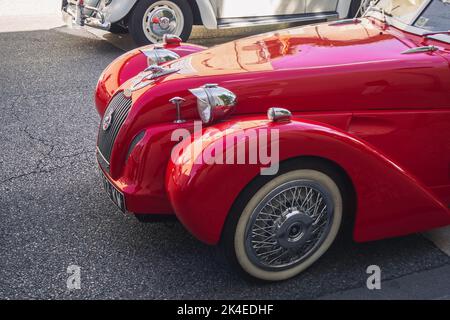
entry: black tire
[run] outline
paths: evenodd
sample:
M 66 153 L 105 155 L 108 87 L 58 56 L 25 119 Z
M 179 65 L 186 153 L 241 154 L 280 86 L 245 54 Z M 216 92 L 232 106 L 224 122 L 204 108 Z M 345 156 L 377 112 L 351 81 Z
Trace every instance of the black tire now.
M 129 31 L 135 42 L 139 46 L 143 46 L 148 44 L 155 43 L 155 42 L 148 38 L 144 32 L 143 23 L 144 16 L 148 8 L 159 0 L 140 0 L 133 9 L 129 18 L 128 25 Z M 193 14 L 190 6 L 187 1 L 183 0 L 170 0 L 166 1 L 172 3 L 180 8 L 184 18 L 184 22 L 181 34 L 177 34 L 183 41 L 187 41 L 191 35 L 193 24 Z
M 343 212 L 349 210 L 348 200 L 347 197 L 352 192 L 348 192 L 347 182 L 340 172 L 337 171 L 326 163 L 322 163 L 314 161 L 305 161 L 303 164 L 291 163 L 281 169 L 279 174 L 271 179 L 264 177 L 259 177 L 249 184 L 241 194 L 234 204 L 226 221 L 223 231 L 220 244 L 223 253 L 226 259 L 233 269 L 249 280 L 266 281 L 279 281 L 286 280 L 297 275 L 306 269 L 323 255 L 329 248 L 334 241 L 343 222 Z M 297 176 L 303 173 L 318 175 L 334 183 L 332 194 L 335 199 L 339 199 L 334 214 L 337 218 L 330 230 L 333 234 L 317 248 L 317 253 L 311 253 L 310 257 L 306 259 L 301 263 L 292 267 L 289 273 L 289 269 L 278 272 L 267 271 L 262 269 L 258 270 L 248 265 L 249 259 L 243 263 L 242 254 L 242 249 L 237 248 L 237 232 L 241 218 L 247 210 L 252 210 L 252 203 L 266 196 L 268 185 L 276 183 L 277 178 L 280 182 L 287 181 L 284 179 L 289 179 L 289 175 Z M 260 198 L 254 201 L 255 197 Z
M 114 34 L 124 34 L 128 33 L 128 29 L 120 24 L 118 23 L 113 23 L 108 31 Z
M 362 1 L 360 0 L 353 0 L 351 3 L 349 12 L 348 17 L 349 18 L 355 18 L 358 13 L 358 11 L 361 5 Z

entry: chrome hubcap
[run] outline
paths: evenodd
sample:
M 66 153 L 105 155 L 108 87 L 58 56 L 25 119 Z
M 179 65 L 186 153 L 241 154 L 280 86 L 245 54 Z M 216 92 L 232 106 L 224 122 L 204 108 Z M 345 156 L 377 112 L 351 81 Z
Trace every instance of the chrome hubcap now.
M 296 247 L 300 245 L 306 241 L 304 240 L 309 238 L 311 231 L 313 222 L 314 222 L 312 218 L 306 214 L 299 211 L 295 208 L 290 208 L 287 212 L 283 213 L 280 218 L 275 221 L 275 238 L 279 246 L 287 249 Z
M 255 209 L 248 223 L 246 233 L 246 251 L 251 261 L 262 268 L 273 271 L 291 268 L 305 260 L 317 250 L 328 235 L 333 219 L 333 205 L 331 197 L 327 190 L 313 181 L 305 180 L 300 180 L 287 183 L 277 188 L 267 195 Z
M 174 34 L 178 36 L 181 34 L 183 28 L 184 20 L 183 15 L 180 8 L 173 3 L 168 1 L 158 1 L 148 8 L 144 16 L 143 24 L 144 32 L 151 42 L 160 42 L 165 34 Z
M 177 25 L 177 23 L 174 11 L 168 8 L 158 8 L 151 14 L 149 24 L 150 30 L 157 36 L 161 37 L 165 34 L 175 30 Z

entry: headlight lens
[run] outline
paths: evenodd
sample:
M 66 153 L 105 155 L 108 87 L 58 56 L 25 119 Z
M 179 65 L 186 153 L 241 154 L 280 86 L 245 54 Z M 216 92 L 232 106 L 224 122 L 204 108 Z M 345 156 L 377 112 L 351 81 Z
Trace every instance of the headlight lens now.
M 201 101 L 198 102 L 198 107 L 200 115 L 201 118 L 204 123 L 209 123 L 211 120 L 211 108 L 208 104 Z
M 197 97 L 197 105 L 199 114 L 203 123 L 210 124 L 216 121 L 224 118 L 233 112 L 237 101 L 236 95 L 232 92 L 215 84 L 208 84 L 199 88 L 191 89 L 190 92 Z

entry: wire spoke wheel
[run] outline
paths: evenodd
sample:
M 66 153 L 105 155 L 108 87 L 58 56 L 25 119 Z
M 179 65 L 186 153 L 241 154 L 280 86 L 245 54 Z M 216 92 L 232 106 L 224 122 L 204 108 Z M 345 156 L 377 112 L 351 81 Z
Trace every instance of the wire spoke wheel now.
M 226 222 L 222 236 L 221 245 L 228 260 L 237 270 L 250 277 L 266 281 L 281 281 L 294 277 L 308 268 L 324 255 L 333 243 L 339 231 L 343 216 L 343 200 L 341 192 L 344 188 L 344 180 L 331 168 L 325 164 L 304 160 L 304 163 L 292 163 L 282 164 L 286 167 L 295 167 L 270 179 L 264 177 L 255 179 L 239 197 Z M 308 166 L 307 168 L 295 168 L 301 165 Z
M 246 248 L 247 254 L 253 263 L 267 270 L 281 270 L 293 267 L 306 259 L 322 244 L 328 233 L 333 220 L 333 204 L 329 192 L 313 181 L 300 180 L 287 183 L 277 188 L 262 200 L 252 214 L 246 230 Z

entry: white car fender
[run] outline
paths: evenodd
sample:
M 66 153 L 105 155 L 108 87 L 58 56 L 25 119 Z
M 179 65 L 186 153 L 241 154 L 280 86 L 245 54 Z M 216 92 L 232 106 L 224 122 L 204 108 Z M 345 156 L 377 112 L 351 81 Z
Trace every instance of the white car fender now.
M 137 2 L 139 0 L 113 0 L 111 4 L 105 7 L 103 13 L 104 11 L 106 21 L 108 21 L 112 23 L 115 23 L 123 19 L 132 9 Z
M 211 2 L 211 0 L 196 0 L 204 26 L 208 29 L 216 29 L 218 28 L 217 19 L 216 13 Z
M 113 0 L 109 6 L 105 7 L 103 11 L 105 15 L 106 21 L 113 23 L 117 22 L 124 18 L 132 9 L 138 0 Z M 215 11 L 212 5 L 210 0 L 196 0 L 202 19 L 204 26 L 208 29 L 217 29 L 217 19 Z

